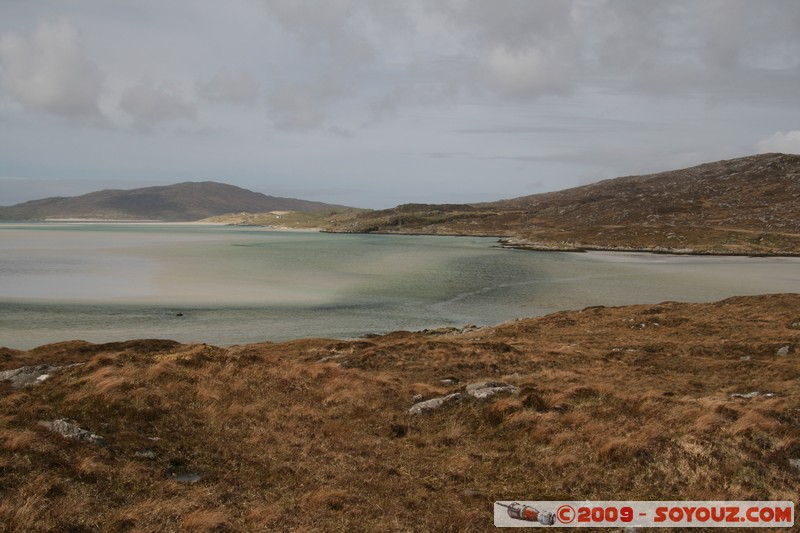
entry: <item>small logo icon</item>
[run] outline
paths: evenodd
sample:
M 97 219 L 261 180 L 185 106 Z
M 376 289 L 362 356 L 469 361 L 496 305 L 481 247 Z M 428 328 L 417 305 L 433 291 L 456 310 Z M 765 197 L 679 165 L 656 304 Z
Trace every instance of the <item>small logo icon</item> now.
M 576 514 L 574 508 L 570 505 L 563 505 L 558 508 L 556 512 L 556 516 L 560 523 L 569 524 L 573 522 L 575 518 Z
M 557 516 L 553 513 L 548 511 L 541 511 L 533 507 L 515 502 L 507 504 L 496 502 L 498 505 L 507 509 L 508 516 L 513 519 L 539 523 L 545 525 L 554 525 Z

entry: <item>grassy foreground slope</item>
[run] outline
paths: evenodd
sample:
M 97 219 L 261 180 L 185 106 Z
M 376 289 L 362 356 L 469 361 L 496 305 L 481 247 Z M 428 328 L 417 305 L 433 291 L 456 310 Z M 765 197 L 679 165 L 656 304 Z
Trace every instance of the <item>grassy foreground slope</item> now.
M 493 499 L 647 499 L 798 500 L 800 440 L 800 294 L 734 298 L 711 304 L 670 303 L 566 312 L 479 329 L 394 334 L 352 341 L 316 339 L 221 348 L 150 339 L 98 345 L 77 341 L 48 345 L 26 352 L 0 349 L 0 371 L 36 364 L 82 364 L 56 370 L 40 384 L 19 388 L 0 381 L 0 531 L 167 530 L 490 531 Z M 520 393 L 460 401 L 421 416 L 407 412 L 413 402 L 461 390 L 466 384 L 489 380 L 516 384 Z M 65 418 L 105 439 L 100 445 L 55 434 L 39 423 Z

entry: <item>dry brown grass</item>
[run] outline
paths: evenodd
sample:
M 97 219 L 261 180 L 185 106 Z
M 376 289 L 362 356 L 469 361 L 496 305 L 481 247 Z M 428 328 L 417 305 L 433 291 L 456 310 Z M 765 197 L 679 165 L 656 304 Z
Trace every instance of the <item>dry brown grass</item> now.
M 31 448 L 36 438 L 36 434 L 34 432 L 26 430 L 20 431 L 2 431 L 0 434 L 0 439 L 3 443 L 3 448 L 8 452 L 13 452 L 25 449 Z
M 187 514 L 182 521 L 181 527 L 186 531 L 193 532 L 208 532 L 229 531 L 231 528 L 225 511 L 217 509 L 200 509 Z
M 800 296 L 738 298 L 718 304 L 641 306 L 563 313 L 448 337 L 406 333 L 353 342 L 317 340 L 223 348 L 147 341 L 101 345 L 74 344 L 87 363 L 59 373 L 35 388 L 2 391 L 0 398 L 0 531 L 99 530 L 123 531 L 187 530 L 348 531 L 483 531 L 491 528 L 491 501 L 502 499 L 796 499 L 800 474 L 787 460 L 800 457 L 799 331 L 790 327 L 800 315 Z M 504 379 L 521 387 L 520 395 L 459 402 L 423 417 L 406 413 L 417 393 L 426 398 L 455 391 L 468 382 Z M 49 434 L 37 421 L 70 418 L 108 440 L 104 448 Z M 0 363 L 3 369 L 19 366 L 19 362 L 79 361 L 67 343 L 14 354 Z M 731 392 L 776 392 L 775 398 L 733 399 Z M 642 331 L 627 326 L 656 318 L 663 326 Z M 202 478 L 194 484 L 180 483 L 175 476 L 196 472 Z M 460 385 L 444 386 L 439 380 L 452 375 L 461 380 Z M 778 346 L 795 346 L 790 356 L 775 356 Z M 743 362 L 735 346 L 758 355 Z M 343 356 L 325 363 L 316 362 L 333 352 Z

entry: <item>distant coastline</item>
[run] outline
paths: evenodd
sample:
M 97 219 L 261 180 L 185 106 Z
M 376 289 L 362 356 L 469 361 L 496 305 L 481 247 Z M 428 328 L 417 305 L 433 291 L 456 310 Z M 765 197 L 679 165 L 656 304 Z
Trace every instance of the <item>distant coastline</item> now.
M 684 256 L 737 257 L 777 257 L 795 258 L 800 257 L 800 252 L 790 251 L 725 251 L 697 248 L 680 248 L 615 245 L 616 246 L 566 243 L 553 244 L 534 242 L 495 233 L 459 233 L 399 231 L 339 231 L 324 227 L 296 227 L 246 222 L 227 222 L 224 217 L 183 222 L 163 220 L 81 218 L 49 218 L 42 220 L 0 221 L 0 225 L 80 224 L 150 226 L 157 225 L 180 226 L 207 226 L 253 228 L 260 228 L 271 231 L 278 231 L 311 233 L 381 235 L 444 237 L 464 237 L 497 238 L 498 248 L 539 252 L 566 252 L 571 253 L 604 252 L 617 254 L 632 253 Z

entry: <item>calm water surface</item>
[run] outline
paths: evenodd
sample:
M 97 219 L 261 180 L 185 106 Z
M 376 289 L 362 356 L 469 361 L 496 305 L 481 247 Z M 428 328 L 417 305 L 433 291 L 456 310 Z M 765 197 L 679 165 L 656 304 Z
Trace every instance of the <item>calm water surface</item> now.
M 582 254 L 531 252 L 499 249 L 490 238 L 319 234 L 311 232 L 278 232 L 257 228 L 186 225 L 119 224 L 1 224 L 0 229 L 0 346 L 23 348 L 74 338 L 98 342 L 150 337 L 219 344 L 230 344 L 318 336 L 344 338 L 402 329 L 412 330 L 469 323 L 488 325 L 519 317 L 596 305 L 618 305 L 666 301 L 711 301 L 732 295 L 800 291 L 800 260 L 783 258 L 730 258 L 655 256 L 640 254 Z

